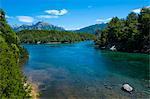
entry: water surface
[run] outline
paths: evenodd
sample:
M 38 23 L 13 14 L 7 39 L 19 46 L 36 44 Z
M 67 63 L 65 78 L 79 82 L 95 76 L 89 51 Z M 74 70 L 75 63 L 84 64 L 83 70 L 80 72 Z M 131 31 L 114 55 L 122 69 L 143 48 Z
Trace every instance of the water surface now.
M 110 99 L 115 98 L 113 99 L 134 98 L 148 98 L 150 92 L 149 89 L 149 82 L 148 84 L 149 78 L 149 56 L 145 54 L 136 54 L 117 52 L 103 51 L 94 48 L 93 42 L 89 41 L 85 42 L 70 44 L 58 44 L 28 45 L 24 45 L 29 52 L 30 57 L 28 61 L 25 65 L 23 70 L 26 76 L 30 79 L 35 83 L 39 85 L 39 89 L 41 92 L 41 98 L 44 99 Z M 134 87 L 134 90 L 132 94 L 130 94 L 121 90 L 122 83 L 128 83 Z

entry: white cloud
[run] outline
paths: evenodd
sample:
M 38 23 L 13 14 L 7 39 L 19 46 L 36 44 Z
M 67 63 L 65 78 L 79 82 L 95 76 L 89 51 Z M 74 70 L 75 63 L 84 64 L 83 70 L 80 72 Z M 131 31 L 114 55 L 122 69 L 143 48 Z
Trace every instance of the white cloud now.
M 58 16 L 45 15 L 40 15 L 36 17 L 39 18 L 44 18 L 49 19 L 54 18 L 58 18 Z
M 34 21 L 34 18 L 29 16 L 17 16 L 18 20 L 21 22 L 25 22 L 30 23 Z
M 113 18 L 109 18 L 105 19 L 97 19 L 96 22 L 101 23 L 107 23 Z
M 73 27 L 71 28 L 66 28 L 64 29 L 69 31 L 72 30 L 78 30 L 82 28 L 77 27 Z
M 68 10 L 64 9 L 60 10 L 46 10 L 45 12 L 49 14 L 56 15 L 63 15 L 68 13 Z
M 142 8 L 138 8 L 131 11 L 132 12 L 137 13 L 141 13 L 140 12 Z M 150 6 L 146 6 L 145 8 L 150 8 Z
M 140 13 L 141 9 L 142 8 L 140 8 L 132 10 L 132 12 L 136 13 Z

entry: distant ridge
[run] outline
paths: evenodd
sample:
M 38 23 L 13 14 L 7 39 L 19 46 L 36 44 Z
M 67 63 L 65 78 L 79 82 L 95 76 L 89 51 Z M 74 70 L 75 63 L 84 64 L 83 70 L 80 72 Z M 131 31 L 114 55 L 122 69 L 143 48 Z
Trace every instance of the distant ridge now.
M 104 23 L 101 24 L 97 24 L 85 27 L 78 30 L 73 31 L 76 32 L 81 32 L 88 33 L 95 34 L 96 30 L 102 30 L 103 29 L 108 25 Z
M 34 24 L 29 24 L 31 25 L 24 24 L 19 26 L 17 25 L 13 25 L 12 28 L 14 31 L 29 30 L 55 30 L 62 31 L 66 31 L 64 28 L 50 24 L 46 22 L 38 21 L 40 22 L 38 22 Z M 73 32 L 82 33 L 86 33 L 95 34 L 96 30 L 102 30 L 103 29 L 108 25 L 104 23 L 101 24 L 97 24 L 85 27 L 78 30 L 72 30 Z
M 12 26 L 13 30 L 15 31 L 28 30 L 54 30 L 65 31 L 65 29 L 61 27 L 56 26 L 48 23 L 39 21 L 39 22 L 36 23 L 31 25 L 24 25 L 18 26 L 16 25 Z

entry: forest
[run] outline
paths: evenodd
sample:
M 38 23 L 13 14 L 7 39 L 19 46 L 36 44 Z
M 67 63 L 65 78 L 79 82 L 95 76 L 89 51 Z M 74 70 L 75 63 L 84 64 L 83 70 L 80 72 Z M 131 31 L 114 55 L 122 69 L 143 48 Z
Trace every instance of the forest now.
M 34 43 L 32 44 L 41 43 L 46 43 L 57 42 L 66 43 L 70 43 L 80 41 L 89 40 L 93 40 L 95 39 L 95 35 L 86 33 L 75 33 L 67 31 L 63 31 L 51 30 L 47 31 L 49 30 L 24 30 L 17 32 L 18 37 L 19 36 L 21 43 Z
M 27 53 L 24 48 L 23 49 L 19 43 L 20 42 L 18 37 L 16 34 L 7 23 L 5 17 L 5 13 L 1 8 L 0 10 L 0 98 L 3 99 L 20 99 L 29 98 L 30 96 L 30 90 L 28 86 L 24 86 L 25 82 L 26 84 L 26 79 L 24 75 L 22 74 L 21 70 L 21 66 L 19 65 L 25 54 L 27 55 Z
M 104 49 L 110 49 L 113 45 L 117 51 L 130 52 L 145 53 L 149 53 L 150 51 L 150 15 L 150 8 L 142 8 L 140 13 L 138 14 L 132 12 L 125 18 L 127 19 L 120 19 L 117 17 L 112 18 L 112 19 L 107 25 L 107 26 L 104 30 L 96 32 L 97 38 L 95 41 L 95 43 L 99 48 Z

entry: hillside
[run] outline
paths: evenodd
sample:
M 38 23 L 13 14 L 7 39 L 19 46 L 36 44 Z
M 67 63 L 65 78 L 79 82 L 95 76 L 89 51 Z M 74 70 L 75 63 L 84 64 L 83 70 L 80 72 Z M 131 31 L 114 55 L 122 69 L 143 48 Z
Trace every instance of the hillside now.
M 28 30 L 55 30 L 64 31 L 65 29 L 61 27 L 56 26 L 48 23 L 39 21 L 39 22 L 36 23 L 31 25 L 26 25 L 16 26 L 12 26 L 13 30 L 15 31 Z
M 47 31 L 49 30 L 23 30 L 21 31 L 20 31 L 17 33 L 21 41 L 21 43 L 39 43 L 37 44 L 42 43 L 70 43 L 80 41 L 95 39 L 95 35 L 86 33 L 77 33 L 65 31 L 59 31 L 53 30 Z
M 108 25 L 106 24 L 102 23 L 104 24 L 97 24 L 86 27 L 80 29 L 78 30 L 73 31 L 75 32 L 79 32 L 88 33 L 95 34 L 96 30 L 102 30 Z

